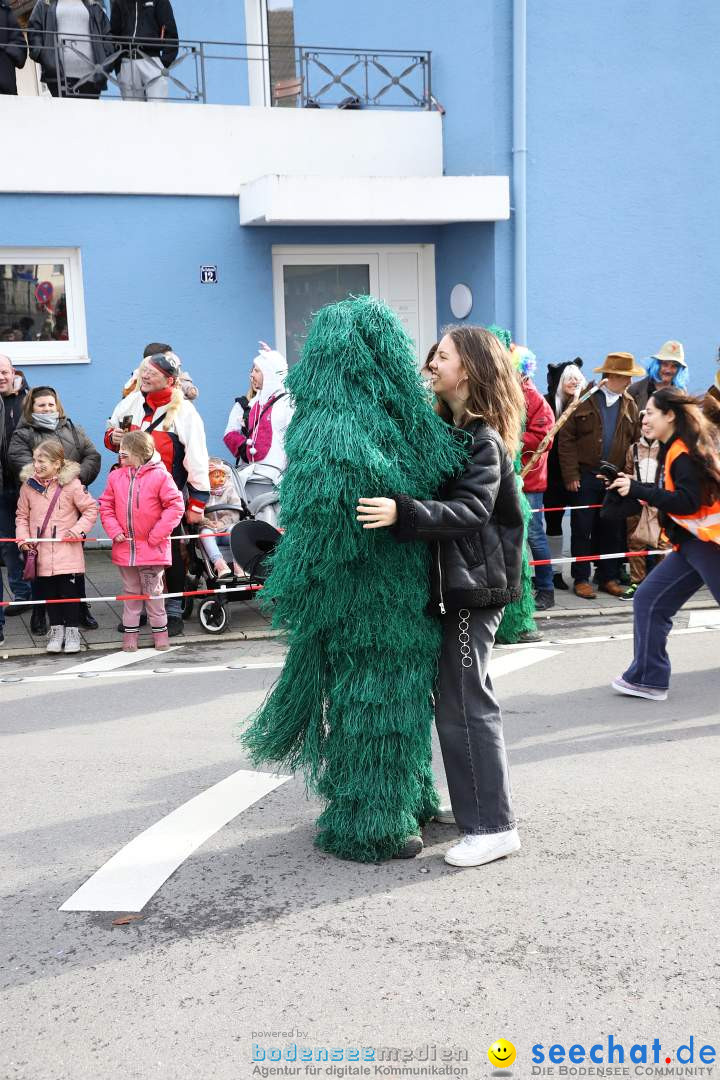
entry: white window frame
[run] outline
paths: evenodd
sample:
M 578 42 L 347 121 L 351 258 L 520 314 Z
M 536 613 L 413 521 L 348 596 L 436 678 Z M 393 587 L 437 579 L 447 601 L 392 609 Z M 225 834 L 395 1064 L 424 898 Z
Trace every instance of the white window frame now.
M 51 364 L 82 364 L 91 363 L 88 354 L 81 253 L 79 248 L 0 247 L 0 264 L 16 263 L 23 264 L 63 264 L 68 325 L 68 341 L 0 342 L 0 352 L 8 356 L 14 365 L 22 367 Z
M 247 44 L 249 105 L 259 107 L 272 106 L 271 95 L 269 61 L 269 46 L 267 8 L 267 0 L 245 0 L 245 37 Z
M 437 341 L 437 316 L 434 244 L 393 244 L 387 245 L 272 245 L 273 290 L 276 348 L 285 353 L 285 315 L 283 266 L 288 265 L 370 265 L 370 294 L 387 301 L 389 291 L 387 257 L 391 253 L 413 253 L 418 255 L 418 362 L 423 361 L 431 345 Z

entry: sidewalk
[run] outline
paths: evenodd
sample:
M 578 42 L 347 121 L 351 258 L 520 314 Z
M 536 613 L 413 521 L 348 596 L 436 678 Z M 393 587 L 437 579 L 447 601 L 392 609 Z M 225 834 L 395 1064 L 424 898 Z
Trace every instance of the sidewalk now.
M 185 622 L 185 634 L 173 641 L 177 643 L 210 642 L 220 637 L 224 640 L 248 640 L 278 636 L 278 632 L 271 628 L 267 617 L 261 614 L 254 600 L 231 603 L 228 608 L 230 619 L 229 628 L 221 635 L 208 634 L 198 621 L 197 608 L 204 597 L 195 597 L 192 617 Z M 89 607 L 100 626 L 97 630 L 80 629 L 82 644 L 91 652 L 119 648 L 122 640 L 116 628 L 122 617 L 122 602 L 114 603 L 93 603 Z M 112 563 L 110 549 L 86 550 L 86 592 L 88 597 L 117 595 L 123 591 L 119 573 Z M 0 658 L 33 655 L 44 649 L 45 637 L 35 637 L 30 631 L 30 611 L 17 616 L 7 615 L 13 609 L 6 609 L 6 619 L 4 628 L 5 642 L 0 648 Z M 150 628 L 142 627 L 140 635 L 140 648 L 153 644 Z M 8 601 L 11 597 L 5 581 L 4 598 Z
M 249 640 L 275 637 L 280 632 L 272 630 L 268 618 L 261 614 L 255 600 L 229 604 L 230 626 L 222 635 L 213 635 L 204 631 L 197 618 L 197 609 L 200 598 L 195 598 L 193 615 L 185 622 L 185 635 L 175 640 L 179 643 L 210 642 L 214 640 Z M 570 589 L 566 592 L 555 590 L 555 608 L 535 615 L 540 631 L 548 620 L 562 618 L 584 618 L 596 616 L 632 617 L 632 602 L 619 600 L 601 592 L 591 601 L 580 599 Z M 95 603 L 90 607 L 100 626 L 96 631 L 81 630 L 82 643 L 89 651 L 100 651 L 119 648 L 121 639 L 116 627 L 122 617 L 122 603 Z M 86 550 L 86 589 L 88 597 L 117 595 L 123 588 L 118 573 L 111 561 L 109 549 Z M 35 638 L 30 631 L 30 613 L 8 617 L 6 608 L 5 643 L 0 648 L 0 659 L 35 654 L 44 649 L 45 637 Z M 717 607 L 708 589 L 702 589 L 687 606 L 687 610 Z M 143 627 L 140 638 L 141 647 L 151 645 L 151 631 Z M 564 575 L 567 582 L 571 584 L 568 566 Z M 11 596 L 6 587 L 5 600 Z

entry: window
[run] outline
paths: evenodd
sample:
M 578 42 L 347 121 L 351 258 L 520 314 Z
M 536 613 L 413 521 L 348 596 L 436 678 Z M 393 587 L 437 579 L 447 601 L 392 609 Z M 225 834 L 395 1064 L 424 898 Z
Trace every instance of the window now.
M 0 248 L 0 350 L 20 365 L 56 363 L 88 363 L 81 264 L 79 249 Z
M 281 352 L 284 348 L 289 366 L 298 360 L 313 315 L 319 308 L 354 295 L 370 294 L 384 300 L 394 309 L 414 343 L 418 355 L 423 357 L 437 336 L 434 258 L 434 245 L 343 246 L 272 247 L 276 344 Z

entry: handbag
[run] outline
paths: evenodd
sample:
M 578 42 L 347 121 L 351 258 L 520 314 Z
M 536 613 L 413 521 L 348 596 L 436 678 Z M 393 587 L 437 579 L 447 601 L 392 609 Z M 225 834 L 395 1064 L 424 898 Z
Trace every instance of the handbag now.
M 656 549 L 660 546 L 661 530 L 658 509 L 643 503 L 638 524 L 633 533 L 633 539 L 648 549 Z
M 23 580 L 32 581 L 36 579 L 37 575 L 37 548 L 31 548 L 25 554 L 25 563 L 23 571 Z M 60 496 L 62 488 L 59 482 L 52 498 L 43 522 L 38 534 L 38 538 L 42 537 L 44 531 L 48 523 L 55 506 Z

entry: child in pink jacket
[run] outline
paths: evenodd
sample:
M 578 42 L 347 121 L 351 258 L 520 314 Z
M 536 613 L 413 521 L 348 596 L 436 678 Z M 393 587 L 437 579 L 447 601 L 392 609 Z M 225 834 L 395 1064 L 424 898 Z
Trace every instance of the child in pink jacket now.
M 85 565 L 82 541 L 97 519 L 97 504 L 79 480 L 80 465 L 66 460 L 62 443 L 57 439 L 50 438 L 40 441 L 33 451 L 33 462 L 22 469 L 20 475 L 22 482 L 16 516 L 16 540 L 22 551 L 37 550 L 36 598 L 44 600 L 65 600 L 74 602 L 48 604 L 48 610 L 51 629 L 46 648 L 48 653 L 76 653 L 80 651 L 79 617 L 80 609 L 78 598 L 84 596 L 84 576 Z M 69 542 L 33 543 L 42 531 L 42 538 Z
M 120 468 L 111 471 L 106 488 L 99 500 L 101 521 L 107 534 L 113 541 L 112 560 L 119 568 L 126 593 L 147 595 L 149 600 L 125 600 L 123 610 L 123 651 L 135 651 L 138 647 L 140 616 L 145 605 L 153 634 L 155 649 L 168 649 L 167 619 L 163 600 L 159 598 L 163 592 L 163 570 L 171 564 L 171 533 L 183 516 L 185 508 L 183 498 L 156 451 L 153 439 L 146 432 L 135 431 L 122 436 L 119 449 Z

